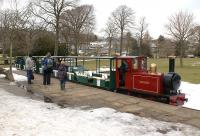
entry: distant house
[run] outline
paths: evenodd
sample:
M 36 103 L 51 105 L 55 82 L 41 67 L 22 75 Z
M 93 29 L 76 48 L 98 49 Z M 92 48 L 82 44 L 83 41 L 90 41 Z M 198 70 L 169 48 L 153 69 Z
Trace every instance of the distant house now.
M 107 47 L 107 42 L 103 41 L 97 41 L 93 42 L 90 42 L 90 47 L 88 48 L 92 49 L 97 48 L 102 48 Z
M 91 53 L 92 51 L 92 55 L 107 56 L 108 54 L 108 46 L 106 41 L 96 41 L 94 42 L 90 42 L 89 49 Z

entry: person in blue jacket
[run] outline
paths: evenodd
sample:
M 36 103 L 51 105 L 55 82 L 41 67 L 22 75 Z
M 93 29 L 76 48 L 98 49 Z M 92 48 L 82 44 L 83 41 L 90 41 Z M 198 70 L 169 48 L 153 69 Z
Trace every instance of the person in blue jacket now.
M 49 51 L 46 55 L 46 57 L 44 57 L 42 62 L 43 74 L 43 85 L 50 85 L 51 81 L 51 75 L 53 71 L 53 60 L 52 60 L 50 52 Z

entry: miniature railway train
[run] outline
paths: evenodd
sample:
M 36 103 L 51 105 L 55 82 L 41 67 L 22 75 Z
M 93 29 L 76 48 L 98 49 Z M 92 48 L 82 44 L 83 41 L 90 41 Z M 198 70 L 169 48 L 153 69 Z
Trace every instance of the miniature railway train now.
M 61 60 L 65 61 L 67 69 L 67 76 L 69 81 L 75 82 L 96 87 L 99 87 L 108 90 L 114 91 L 119 90 L 123 90 L 130 94 L 138 94 L 150 97 L 167 103 L 173 105 L 183 105 L 186 100 L 185 95 L 178 90 L 180 86 L 181 80 L 180 75 L 174 72 L 174 59 L 170 59 L 169 69 L 170 69 L 168 73 L 164 74 L 165 73 L 160 73 L 156 71 L 156 64 L 152 64 L 148 71 L 147 64 L 147 57 L 139 56 L 105 57 L 90 57 L 82 56 L 84 57 L 78 56 L 55 56 L 52 57 L 54 64 L 53 76 L 57 78 L 57 63 Z M 44 56 L 34 56 L 35 64 L 35 73 L 42 73 L 41 61 Z M 25 69 L 25 57 L 19 57 L 16 57 L 15 66 L 20 69 Z M 94 69 L 93 66 L 97 66 Z

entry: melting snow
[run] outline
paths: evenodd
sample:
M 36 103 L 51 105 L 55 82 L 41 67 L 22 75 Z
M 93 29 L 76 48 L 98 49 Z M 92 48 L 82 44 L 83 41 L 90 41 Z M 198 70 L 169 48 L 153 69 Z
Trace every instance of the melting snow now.
M 136 136 L 140 135 L 147 136 L 159 136 L 164 135 L 169 136 L 174 135 L 178 136 L 185 135 L 200 136 L 200 130 L 196 128 L 189 126 L 177 123 L 170 123 L 139 117 L 131 114 L 125 113 L 121 113 L 109 108 L 103 108 L 86 110 L 78 109 L 68 108 L 62 109 L 54 104 L 45 103 L 27 98 L 15 96 L 7 92 L 0 88 L 0 108 L 1 106 L 0 115 L 0 136 L 31 136 L 29 135 L 37 136 Z
M 13 73 L 14 79 L 16 82 L 23 81 L 27 81 L 27 77 L 25 76 Z
M 14 67 L 12 67 L 12 71 L 16 71 L 18 70 Z M 4 68 L 5 70 L 9 70 L 11 68 Z
M 0 74 L 0 78 L 5 78 L 6 76 L 4 74 Z
M 186 94 L 186 98 L 188 98 L 188 102 L 184 104 L 184 108 L 185 107 L 193 109 L 200 110 L 200 84 L 193 84 L 186 82 L 182 82 L 180 88 L 182 90 L 181 92 Z

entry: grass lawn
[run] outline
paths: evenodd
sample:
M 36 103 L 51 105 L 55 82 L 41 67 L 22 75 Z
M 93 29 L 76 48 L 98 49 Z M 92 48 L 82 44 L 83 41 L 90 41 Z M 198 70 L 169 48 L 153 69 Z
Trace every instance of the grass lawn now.
M 0 65 L 5 63 L 4 62 L 4 61 L 2 57 L 0 57 Z
M 182 81 L 190 82 L 193 83 L 200 84 L 200 58 L 184 58 L 183 61 L 184 67 L 182 68 L 181 69 L 179 60 L 180 61 L 177 57 L 175 67 L 175 72 L 179 73 L 181 75 L 182 79 Z M 167 73 L 168 71 L 169 64 L 168 59 L 148 59 L 148 70 L 151 63 L 156 63 L 157 65 L 157 70 L 158 72 L 162 72 Z M 94 60 L 90 60 L 92 61 L 85 61 L 84 64 L 85 68 L 89 70 L 96 70 L 96 61 Z M 108 60 L 101 60 L 100 65 L 101 63 L 101 67 L 109 67 L 110 64 Z M 83 65 L 83 62 L 79 60 L 78 63 L 78 65 Z M 4 67 L 2 64 L 1 67 Z
M 86 61 L 84 63 L 84 67 L 89 70 L 96 70 L 96 64 L 98 69 L 99 62 L 97 59 L 97 61 L 94 59 L 90 59 L 92 60 Z M 110 65 L 110 61 L 106 59 L 104 60 L 100 60 L 100 66 L 103 67 L 108 67 L 109 69 Z M 78 65 L 83 65 L 83 62 L 82 61 L 78 61 Z
M 185 58 L 184 60 L 183 58 L 183 63 L 184 67 L 182 69 L 180 66 L 180 60 L 178 59 L 176 59 L 175 70 L 175 72 L 179 73 L 181 75 L 182 79 L 182 81 L 186 81 L 188 82 L 200 84 L 200 58 Z M 149 59 L 148 62 L 148 67 L 150 63 L 156 63 L 157 65 L 157 71 L 167 73 L 165 72 L 169 72 L 168 71 L 169 64 L 168 59 Z
M 179 73 L 181 75 L 182 79 L 182 81 L 190 82 L 193 83 L 200 84 L 200 58 L 185 58 L 183 59 L 183 63 L 184 67 L 182 69 L 180 66 L 180 61 L 177 57 L 175 67 L 175 72 Z M 167 73 L 169 68 L 169 60 L 167 59 L 148 59 L 148 69 L 151 63 L 156 63 L 157 65 L 157 70 L 158 72 L 162 72 Z M 91 70 L 95 70 L 96 66 L 96 62 L 95 60 L 93 61 L 85 61 L 84 66 L 85 64 L 85 68 Z M 109 67 L 109 62 L 106 60 L 101 60 L 100 65 L 101 63 L 101 67 L 104 66 Z M 78 65 L 83 65 L 83 62 L 78 62 Z

